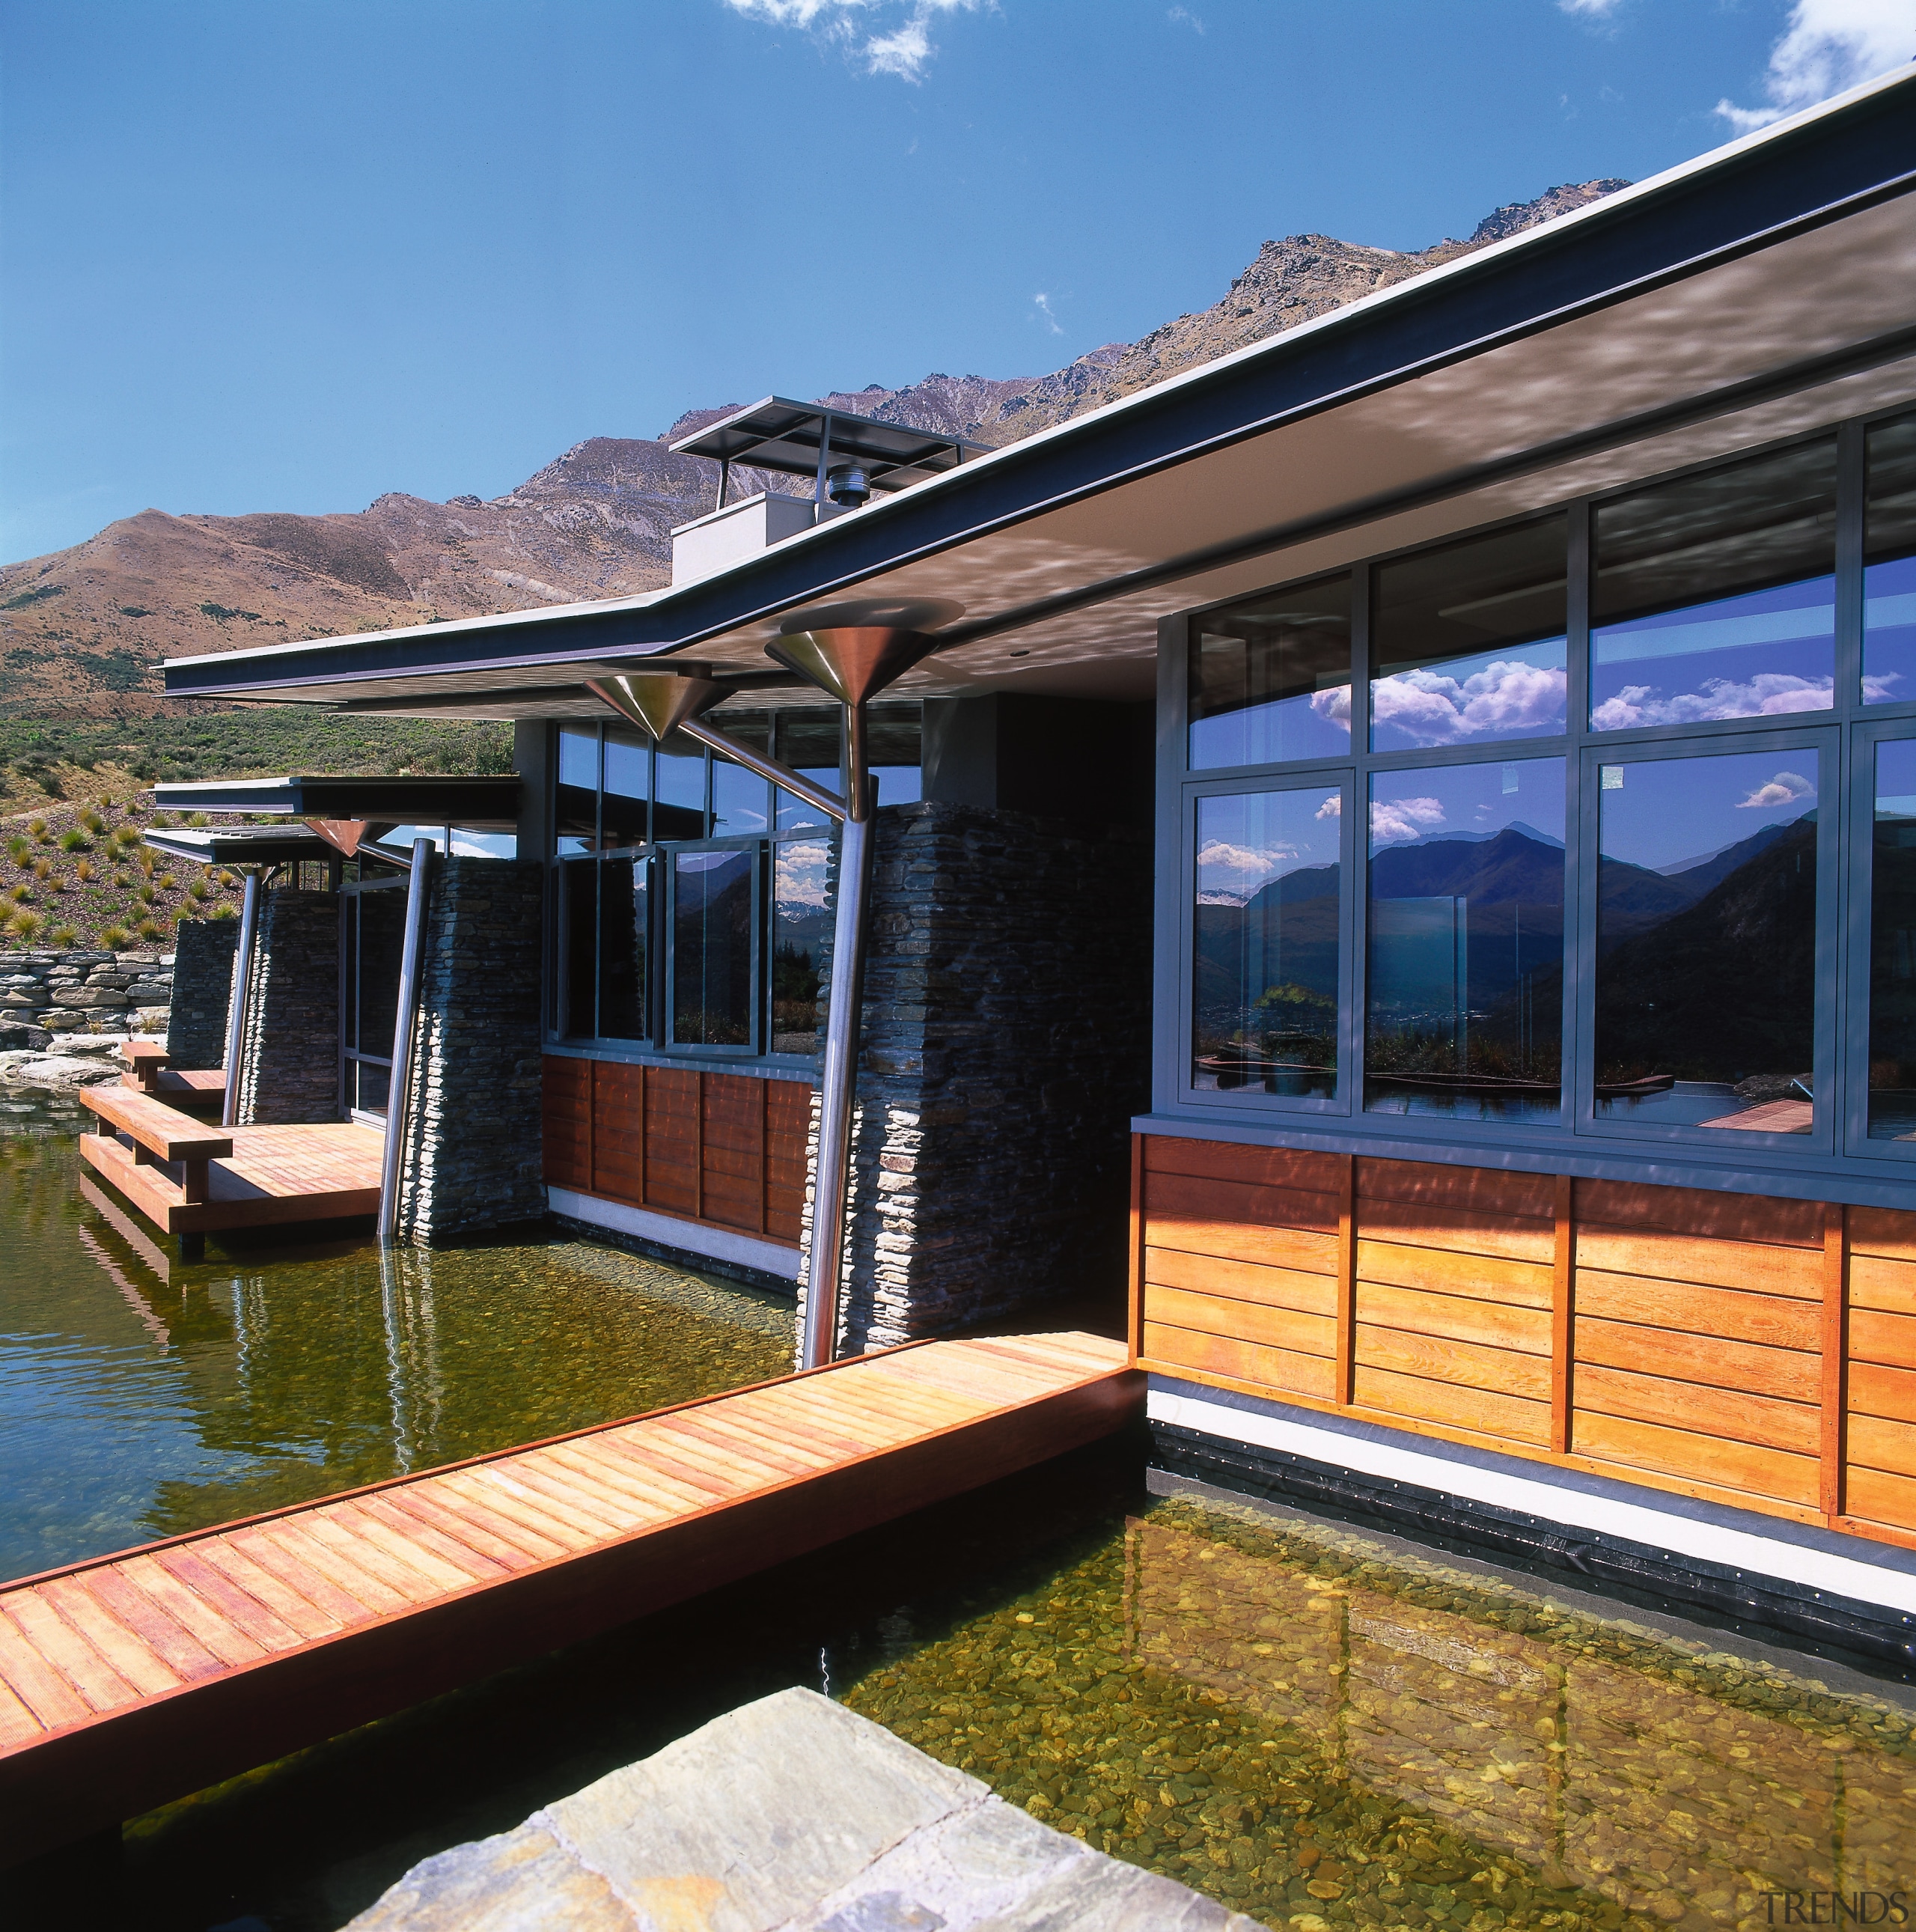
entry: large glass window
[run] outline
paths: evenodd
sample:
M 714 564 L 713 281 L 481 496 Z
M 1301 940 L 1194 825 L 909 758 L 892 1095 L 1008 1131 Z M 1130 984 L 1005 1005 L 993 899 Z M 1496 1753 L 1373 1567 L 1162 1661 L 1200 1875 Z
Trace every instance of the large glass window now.
M 830 819 L 726 757 L 681 735 L 655 748 L 648 734 L 612 724 L 561 726 L 557 731 L 551 1025 L 565 1038 L 746 1053 L 811 1054 L 819 1048 L 817 1003 L 831 927 L 827 892 L 833 827 Z M 823 707 L 719 714 L 715 723 L 741 743 L 772 754 L 833 794 L 841 788 L 838 712 Z M 913 802 L 919 796 L 920 706 L 898 702 L 872 707 L 869 748 L 880 806 Z
M 1868 434 L 1864 569 L 1864 703 L 1916 700 L 1916 415 L 1873 427 Z
M 1336 1095 L 1342 934 L 1342 790 L 1320 783 L 1296 789 L 1201 797 L 1197 801 L 1193 976 L 1195 1000 L 1192 1077 L 1195 1087 L 1212 1090 L 1251 1090 L 1294 1097 L 1328 1099 Z
M 756 863 L 752 850 L 681 850 L 672 855 L 673 880 L 671 985 L 671 1037 L 676 1045 L 739 1046 L 753 1045 L 755 1015 L 753 949 Z
M 341 1100 L 346 1111 L 384 1118 L 387 1107 L 396 1022 L 406 903 L 405 880 L 400 878 L 349 884 L 341 895 Z
M 1370 799 L 1366 1105 L 1369 1112 L 1518 1120 L 1560 1118 L 1564 927 L 1565 760 L 1554 758 L 1394 771 L 1373 776 Z
M 1375 576 L 1371 694 L 1372 748 L 1379 752 L 1451 746 L 1563 733 L 1566 720 L 1567 520 L 1561 516 L 1426 550 L 1379 566 Z
M 771 1050 L 775 1053 L 812 1053 L 819 1048 L 817 1006 L 823 966 L 832 936 L 832 915 L 828 892 L 831 846 L 826 839 L 803 838 L 784 840 L 774 845 L 771 939 Z
M 1874 804 L 1870 888 L 1870 944 L 1867 1131 L 1871 1139 L 1916 1141 L 1916 740 L 1880 742 L 1875 748 Z
M 1600 766 L 1595 1100 L 1599 1118 L 1756 1131 L 1807 1134 L 1813 1124 L 1816 970 L 1818 753 L 1801 747 L 1724 754 L 1641 755 Z
M 1591 682 L 1591 728 L 1600 731 L 1788 714 L 1829 708 L 1834 700 L 1837 444 L 1832 437 L 1664 484 L 1597 506 L 1595 518 Z
M 1189 765 L 1195 770 L 1346 756 L 1350 748 L 1352 582 L 1348 574 L 1318 580 L 1205 616 L 1194 635 L 1189 667 Z
M 557 778 L 555 792 L 556 848 L 562 854 L 592 850 L 597 842 L 600 733 L 596 727 L 561 726 L 558 735 Z
M 597 1035 L 621 1040 L 643 1040 L 649 1035 L 649 891 L 650 863 L 645 857 L 609 857 L 598 867 L 598 995 Z

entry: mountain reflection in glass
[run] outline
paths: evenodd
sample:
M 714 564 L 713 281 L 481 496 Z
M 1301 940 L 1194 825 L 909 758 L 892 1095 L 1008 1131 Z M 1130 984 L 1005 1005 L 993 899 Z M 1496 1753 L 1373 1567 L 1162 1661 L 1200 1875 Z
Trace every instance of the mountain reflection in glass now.
M 1871 976 L 1869 1026 L 1868 1134 L 1873 1139 L 1916 1140 L 1916 741 L 1900 740 L 1877 745 L 1870 894 Z
M 751 936 L 754 867 L 751 852 L 733 849 L 678 852 L 671 855 L 673 874 L 671 1037 L 678 1044 L 745 1047 L 752 1043 L 753 986 Z
M 1873 427 L 1868 435 L 1864 564 L 1864 702 L 1867 704 L 1916 700 L 1916 415 Z
M 1596 1113 L 1600 1118 L 1774 1132 L 1808 1133 L 1813 1122 L 1819 754 L 1810 748 L 1756 753 L 1645 758 L 1600 767 L 1600 856 L 1595 1016 Z
M 805 1054 L 815 1053 L 819 1048 L 817 1006 L 822 968 L 832 932 L 833 914 L 826 895 L 831 845 L 823 838 L 784 840 L 774 846 L 771 933 L 773 951 L 771 969 L 772 1052 Z
M 1591 687 L 1591 729 L 1600 731 L 1827 710 L 1834 702 L 1837 452 L 1834 437 L 1677 480 L 1599 506 L 1595 514 Z
M 1567 520 L 1560 516 L 1414 554 L 1376 569 L 1371 689 L 1372 749 L 1384 752 L 1462 745 L 1501 739 L 1561 734 L 1566 728 Z
M 1561 1016 L 1564 894 L 1564 760 L 1549 758 L 1392 772 L 1373 777 L 1371 802 L 1365 1105 L 1367 1111 L 1474 1119 L 1557 1120 L 1561 1113 Z
M 1202 1090 L 1249 1090 L 1294 1098 L 1331 1099 L 1336 1094 L 1342 919 L 1342 792 L 1319 783 L 1304 788 L 1201 798 L 1197 802 L 1196 903 L 1194 911 L 1192 1084 Z
M 1270 594 L 1204 617 L 1195 627 L 1190 658 L 1190 766 L 1214 769 L 1348 755 L 1351 654 L 1351 584 L 1348 575 L 1339 575 Z

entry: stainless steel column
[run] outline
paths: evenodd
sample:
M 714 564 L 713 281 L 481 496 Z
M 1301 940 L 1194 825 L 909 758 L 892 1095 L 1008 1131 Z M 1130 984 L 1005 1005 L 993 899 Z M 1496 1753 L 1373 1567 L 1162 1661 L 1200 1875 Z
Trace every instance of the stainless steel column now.
M 239 933 L 235 948 L 224 1056 L 225 1084 L 220 1124 L 229 1127 L 237 1124 L 242 1078 L 244 1034 L 262 888 L 262 872 L 256 867 L 244 876 Z
M 391 1246 L 396 1242 L 401 1186 L 400 1165 L 406 1133 L 415 1040 L 418 1011 L 423 938 L 434 849 L 430 839 L 420 837 L 412 845 L 397 1006 L 386 1111 L 378 1220 L 378 1237 L 381 1246 Z
M 845 706 L 847 814 L 842 828 L 826 1028 L 820 1083 L 820 1104 L 807 1294 L 800 1348 L 800 1367 L 820 1366 L 835 1358 L 861 1024 L 866 908 L 871 876 L 872 803 L 866 756 L 865 707 L 858 704 Z

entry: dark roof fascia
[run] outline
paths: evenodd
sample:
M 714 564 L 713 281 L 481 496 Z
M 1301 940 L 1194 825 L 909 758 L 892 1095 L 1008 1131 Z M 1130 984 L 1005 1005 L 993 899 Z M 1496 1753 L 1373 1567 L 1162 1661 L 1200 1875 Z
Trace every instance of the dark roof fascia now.
M 213 865 L 268 865 L 337 856 L 337 850 L 316 833 L 301 826 L 253 828 L 148 828 L 142 835 L 142 842 L 171 856 Z
M 537 666 L 681 650 L 1070 502 L 1561 323 L 1906 194 L 1916 183 L 1916 80 L 1912 77 L 1622 202 L 1597 202 L 1563 228 L 1403 286 L 1329 326 L 1271 338 L 1255 350 L 1141 392 L 1065 429 L 948 472 L 935 484 L 892 500 L 877 513 L 834 520 L 803 544 L 773 547 L 760 557 L 641 608 L 581 610 L 474 631 L 421 631 L 277 650 L 238 665 L 219 657 L 166 668 L 169 695 L 242 694 L 250 683 L 282 689 L 402 675 Z
M 427 824 L 517 823 L 520 806 L 522 782 L 516 775 L 487 776 L 292 775 L 275 779 L 180 782 L 154 787 L 156 802 L 167 810 L 281 814 L 295 818 L 376 820 Z

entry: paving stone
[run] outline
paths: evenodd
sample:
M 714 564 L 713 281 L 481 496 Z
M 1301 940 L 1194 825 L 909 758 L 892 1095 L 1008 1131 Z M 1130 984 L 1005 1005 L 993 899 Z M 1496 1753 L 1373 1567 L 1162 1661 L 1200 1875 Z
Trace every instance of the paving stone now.
M 587 1932 L 1256 1932 L 1253 1922 L 1178 1884 L 1108 1858 L 1004 1803 L 977 1780 L 937 1762 L 882 1727 L 811 1691 L 793 1688 L 745 1706 L 537 1813 L 515 1831 L 449 1850 L 415 1867 L 349 1928 L 349 1932 L 512 1932 L 560 1925 Z

